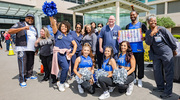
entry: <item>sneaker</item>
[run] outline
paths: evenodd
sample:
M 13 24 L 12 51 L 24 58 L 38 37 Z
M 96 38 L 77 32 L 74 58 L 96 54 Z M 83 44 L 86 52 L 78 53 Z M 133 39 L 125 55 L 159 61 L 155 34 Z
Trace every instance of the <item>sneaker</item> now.
M 38 78 L 36 76 L 32 76 L 31 75 L 30 79 L 34 80 Z
M 133 82 L 134 82 L 135 85 L 136 83 L 136 79 L 135 78 Z
M 169 95 L 164 93 L 159 96 L 163 99 L 166 99 L 172 96 L 171 94 Z
M 64 86 L 65 88 L 69 88 L 69 84 L 66 82 L 65 81 Z
M 59 82 L 57 82 L 57 86 L 60 92 L 61 90 L 61 92 L 65 91 L 65 89 L 64 84 L 62 84 Z
M 82 85 L 78 85 L 78 89 L 80 94 L 83 94 L 84 93 L 84 89 L 80 86 Z
M 22 82 L 21 84 L 20 82 L 20 86 L 23 88 L 25 88 L 27 86 L 26 82 Z
M 142 79 L 138 79 L 138 87 L 142 87 Z
M 109 89 L 108 92 L 110 92 L 110 93 L 114 91 L 115 87 L 110 87 L 109 85 Z
M 134 83 L 135 82 L 131 82 L 129 85 L 129 87 L 127 89 L 126 95 L 128 96 L 132 94 Z
M 109 98 L 110 96 L 109 92 L 107 92 L 109 91 L 105 92 L 98 98 L 101 100 Z

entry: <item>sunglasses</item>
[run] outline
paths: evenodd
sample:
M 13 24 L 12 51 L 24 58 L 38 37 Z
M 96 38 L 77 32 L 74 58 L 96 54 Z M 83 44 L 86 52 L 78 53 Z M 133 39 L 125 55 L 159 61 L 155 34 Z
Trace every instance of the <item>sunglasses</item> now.
M 101 28 L 103 26 L 97 26 Z
M 81 27 L 76 27 L 77 29 L 81 29 Z

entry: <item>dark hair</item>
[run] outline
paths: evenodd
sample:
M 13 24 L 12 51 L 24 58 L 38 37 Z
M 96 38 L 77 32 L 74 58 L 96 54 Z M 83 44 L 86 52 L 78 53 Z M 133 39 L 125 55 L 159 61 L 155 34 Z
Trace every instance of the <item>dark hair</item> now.
M 93 33 L 95 33 L 95 31 L 93 27 L 91 26 L 93 25 L 86 25 L 84 31 L 84 33 L 85 31 L 84 36 L 88 34 L 89 33 L 86 31 L 86 27 L 89 26 L 91 27 L 91 32 L 89 34 L 90 35 Z
M 96 23 L 94 22 L 91 22 L 90 25 L 92 25 L 94 23 L 95 25 L 95 29 L 96 27 Z
M 108 48 L 112 49 L 111 50 L 111 53 L 110 58 L 107 64 L 108 65 L 111 58 L 115 57 L 114 56 L 113 48 L 110 46 L 106 46 L 105 49 Z M 106 58 L 104 55 L 104 60 Z
M 131 5 L 132 11 L 131 10 L 130 15 L 133 11 L 134 12 L 138 15 L 139 13 L 136 11 L 135 10 L 133 5 Z
M 103 24 L 102 23 L 98 23 L 99 26 L 101 24 L 103 28 Z
M 80 25 L 81 26 L 81 30 L 80 33 L 82 31 L 83 25 L 81 23 L 77 22 L 75 26 L 76 29 L 77 25 Z
M 70 23 L 67 21 L 63 21 L 61 22 L 60 23 L 60 24 L 58 28 L 59 31 L 61 31 L 62 24 L 64 24 L 67 28 L 67 33 L 69 33 L 69 31 L 71 28 Z
M 131 47 L 129 42 L 127 41 L 122 41 L 119 45 L 119 51 L 122 52 L 121 49 L 122 42 L 123 44 L 125 42 L 126 43 L 128 48 L 127 49 L 126 54 L 126 58 L 125 59 L 127 63 L 129 63 L 132 56 L 133 55 Z M 120 54 L 119 55 L 120 57 Z

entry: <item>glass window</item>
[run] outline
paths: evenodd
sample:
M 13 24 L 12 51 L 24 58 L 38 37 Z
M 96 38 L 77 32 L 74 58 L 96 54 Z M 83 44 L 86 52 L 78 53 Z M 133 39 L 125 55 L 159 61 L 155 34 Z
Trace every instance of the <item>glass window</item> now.
M 171 2 L 168 2 L 168 13 L 173 13 L 180 12 L 180 1 L 175 1 Z
M 145 3 L 145 0 L 137 0 L 143 3 Z
M 165 12 L 165 4 L 163 3 L 161 4 L 157 4 L 157 10 L 156 8 L 157 14 L 157 15 L 162 14 L 166 13 Z
M 83 4 L 84 4 L 84 0 L 62 0 L 65 1 L 74 3 Z
M 156 1 L 158 0 L 148 0 L 148 2 Z

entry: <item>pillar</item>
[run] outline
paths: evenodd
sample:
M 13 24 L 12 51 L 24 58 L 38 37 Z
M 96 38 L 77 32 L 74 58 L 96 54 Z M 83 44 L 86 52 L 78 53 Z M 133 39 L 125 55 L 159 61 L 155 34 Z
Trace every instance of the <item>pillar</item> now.
M 119 3 L 120 2 L 116 1 L 116 24 L 120 26 L 120 22 L 119 17 L 120 19 L 119 13 L 120 5 L 119 7 Z
M 73 30 L 75 31 L 76 19 L 76 15 L 74 11 L 73 13 Z
M 35 15 L 35 21 L 34 19 L 35 23 L 35 28 L 36 26 L 38 33 L 39 38 L 40 36 L 40 31 L 42 27 L 42 23 L 41 16 L 37 15 Z

